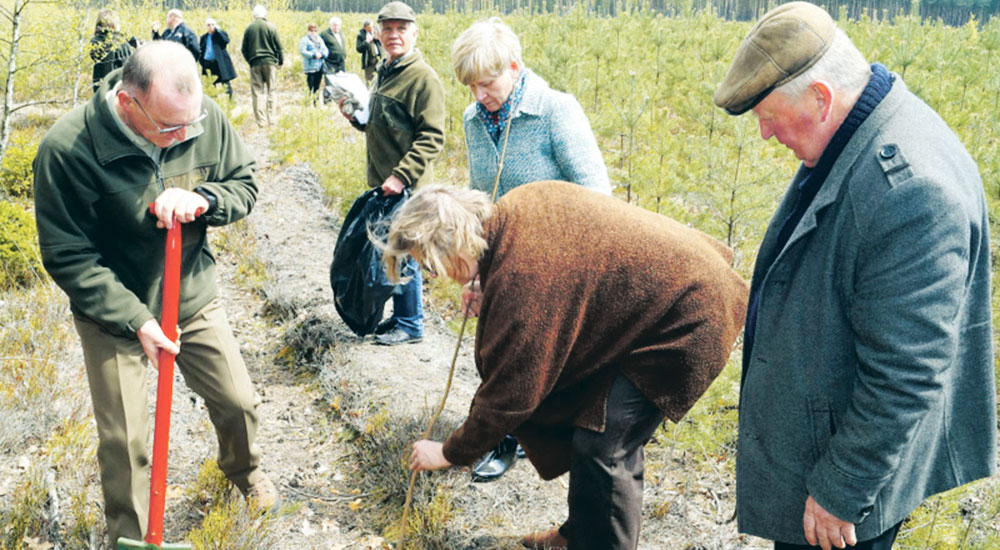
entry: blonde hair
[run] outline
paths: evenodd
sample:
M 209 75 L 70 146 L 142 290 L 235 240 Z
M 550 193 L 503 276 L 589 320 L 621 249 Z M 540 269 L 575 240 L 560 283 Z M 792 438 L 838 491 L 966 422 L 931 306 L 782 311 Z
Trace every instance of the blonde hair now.
M 492 17 L 484 21 L 477 22 L 461 33 L 452 46 L 452 59 L 456 78 L 466 86 L 484 78 L 495 78 L 516 62 L 519 68 L 523 69 L 520 41 L 513 31 L 497 17 Z
M 318 31 L 318 25 L 315 23 L 311 23 L 307 24 L 307 32 L 310 32 L 315 30 Z
M 409 280 L 400 273 L 408 255 L 414 255 L 422 259 L 422 263 L 434 272 L 442 274 L 447 272 L 446 265 L 460 254 L 465 254 L 477 261 L 488 247 L 483 234 L 483 224 L 492 212 L 492 204 L 487 194 L 481 191 L 438 184 L 424 187 L 415 192 L 394 215 L 389 223 L 388 231 L 384 243 L 379 239 L 376 231 L 369 227 L 369 238 L 382 251 L 388 279 L 396 284 Z
M 120 30 L 120 22 L 118 16 L 111 9 L 101 9 L 98 13 L 95 25 L 95 34 L 98 34 Z

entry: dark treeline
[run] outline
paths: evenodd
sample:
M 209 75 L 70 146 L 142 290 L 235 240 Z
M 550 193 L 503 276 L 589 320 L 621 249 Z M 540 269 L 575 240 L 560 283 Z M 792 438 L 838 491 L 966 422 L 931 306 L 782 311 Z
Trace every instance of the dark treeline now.
M 531 14 L 564 13 L 580 4 L 588 14 L 600 16 L 613 16 L 623 13 L 648 10 L 670 16 L 711 9 L 720 17 L 730 20 L 750 21 L 756 19 L 770 9 L 784 2 L 780 0 L 407 0 L 417 12 L 430 13 L 467 12 L 490 12 Z M 991 17 L 1000 12 L 1000 0 L 821 0 L 813 2 L 835 14 L 844 13 L 850 20 L 865 17 L 875 20 L 891 20 L 898 15 L 916 13 L 925 21 L 940 20 L 948 25 L 958 26 L 966 24 L 973 17 L 981 23 L 988 22 Z M 375 13 L 388 0 L 291 0 L 290 4 L 293 9 L 308 11 Z M 164 7 L 192 8 L 197 7 L 210 7 L 224 2 L 215 0 L 163 0 Z

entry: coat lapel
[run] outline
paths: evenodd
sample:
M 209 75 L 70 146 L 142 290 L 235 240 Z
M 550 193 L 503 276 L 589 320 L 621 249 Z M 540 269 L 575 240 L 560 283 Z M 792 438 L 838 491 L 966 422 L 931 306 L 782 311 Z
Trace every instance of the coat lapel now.
M 804 238 L 817 228 L 819 213 L 837 200 L 845 183 L 848 173 L 857 162 L 861 154 L 868 149 L 871 140 L 875 139 L 878 130 L 886 118 L 897 109 L 906 90 L 906 86 L 900 78 L 896 77 L 888 94 L 857 130 L 835 162 L 820 190 L 781 251 L 772 251 L 778 228 L 774 225 L 785 219 L 791 206 L 788 193 L 773 220 L 761 248 L 761 258 L 767 245 L 769 253 L 776 253 L 778 257 L 767 265 L 777 264 L 796 242 Z M 797 185 L 802 175 L 802 167 L 793 180 L 793 186 Z M 756 271 L 753 278 L 758 279 Z

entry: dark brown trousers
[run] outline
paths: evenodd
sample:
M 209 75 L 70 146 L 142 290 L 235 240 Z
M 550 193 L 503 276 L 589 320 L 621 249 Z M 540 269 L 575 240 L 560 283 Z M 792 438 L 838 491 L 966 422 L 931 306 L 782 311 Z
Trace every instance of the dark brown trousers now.
M 608 400 L 605 431 L 601 433 L 581 428 L 576 429 L 573 436 L 568 500 L 569 506 L 569 517 L 559 532 L 568 539 L 570 550 L 631 550 L 637 547 L 641 519 L 644 466 L 644 447 L 663 419 L 663 413 L 641 394 L 630 381 L 619 375 L 614 381 Z

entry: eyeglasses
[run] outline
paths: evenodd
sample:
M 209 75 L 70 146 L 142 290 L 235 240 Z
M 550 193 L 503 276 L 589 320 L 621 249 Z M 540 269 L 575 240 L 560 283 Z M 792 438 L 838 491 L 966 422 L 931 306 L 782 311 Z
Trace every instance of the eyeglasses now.
M 129 93 L 130 98 L 134 101 L 141 111 L 157 131 L 160 134 L 169 134 L 191 126 L 200 122 L 207 118 L 207 110 L 203 109 L 200 115 L 194 119 L 184 124 L 165 128 L 161 128 L 152 118 L 135 95 L 131 93 Z

